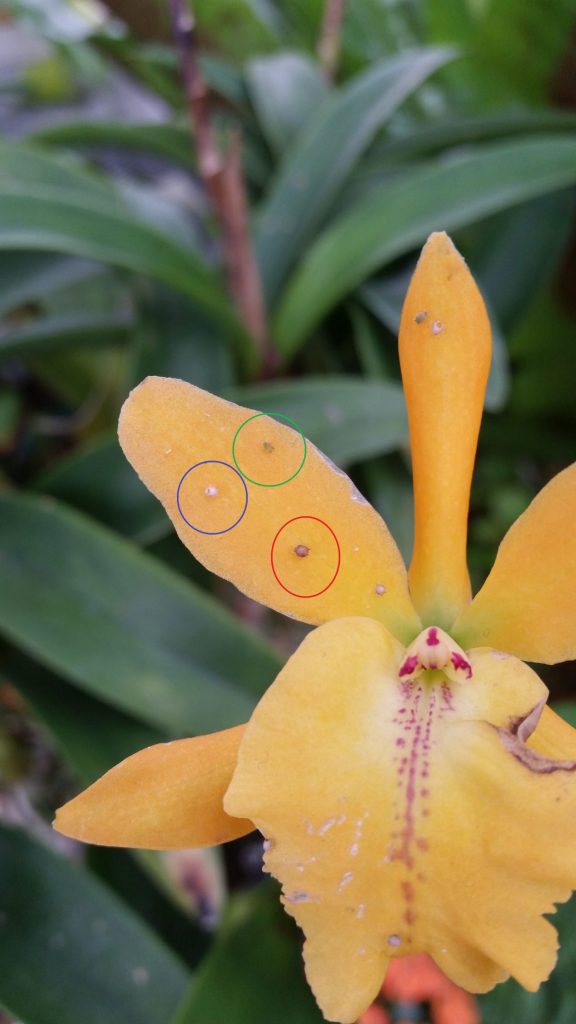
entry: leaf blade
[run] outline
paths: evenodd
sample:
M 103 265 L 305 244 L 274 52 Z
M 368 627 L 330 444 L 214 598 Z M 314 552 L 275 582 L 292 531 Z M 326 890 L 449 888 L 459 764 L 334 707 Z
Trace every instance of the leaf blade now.
M 236 1024 L 269 1024 L 275 1018 L 273 1008 L 281 1006 L 281 1024 L 321 1024 L 322 1016 L 305 982 L 298 933 L 282 916 L 275 886 L 265 884 L 237 898 L 232 905 L 216 944 L 198 972 L 172 1024 L 205 1024 L 209 1022 L 232 1021 Z
M 326 216 L 352 168 L 376 133 L 398 107 L 423 81 L 454 56 L 453 51 L 445 48 L 410 51 L 378 62 L 328 99 L 311 119 L 282 168 L 260 214 L 256 234 L 256 250 L 268 303 L 273 304 L 285 277 Z
M 249 348 L 251 343 L 226 297 L 220 280 L 191 246 L 184 246 L 134 213 L 120 193 L 102 179 L 75 163 L 26 144 L 0 142 L 0 250 L 26 250 L 30 252 L 50 252 L 92 260 L 149 276 L 166 284 L 196 301 L 222 324 L 239 343 Z
M 104 887 L 84 871 L 16 831 L 0 826 L 0 905 L 2 912 L 0 951 L 0 1002 L 27 1024 L 77 1024 L 79 1019 L 88 1024 L 147 1024 L 169 1019 L 183 995 L 188 977 L 185 967 L 146 926 Z
M 255 58 L 249 62 L 246 71 L 247 85 L 263 132 L 272 150 L 280 156 L 298 135 L 316 108 L 326 97 L 328 88 L 320 68 L 313 60 L 301 52 L 283 51 L 272 56 Z
M 40 663 L 99 698 L 157 728 L 179 734 L 212 731 L 245 721 L 262 690 L 271 682 L 280 664 L 272 650 L 201 590 L 102 527 L 49 499 L 4 494 L 0 499 L 2 534 L 0 553 L 0 589 L 12 598 L 0 604 L 0 631 Z
M 484 147 L 482 151 L 445 163 L 433 163 L 412 172 L 372 193 L 319 238 L 288 284 L 273 325 L 275 339 L 279 349 L 285 356 L 293 355 L 319 321 L 339 300 L 376 270 L 422 243 L 432 230 L 455 230 L 533 197 L 563 188 L 576 182 L 576 141 L 562 136 L 524 140 Z

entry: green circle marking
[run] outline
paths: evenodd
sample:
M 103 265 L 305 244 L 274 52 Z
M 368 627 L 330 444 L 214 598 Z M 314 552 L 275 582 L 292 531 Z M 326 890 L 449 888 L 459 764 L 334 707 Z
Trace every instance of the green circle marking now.
M 237 469 L 246 480 L 253 484 L 263 487 L 276 487 L 284 485 L 294 479 L 302 469 L 305 463 L 307 456 L 307 444 L 305 436 L 297 423 L 284 414 L 260 412 L 246 419 L 240 426 L 235 433 L 232 445 L 232 455 L 234 463 Z M 264 416 L 276 417 L 285 421 L 291 425 L 300 435 L 302 439 L 304 448 L 302 460 L 300 464 L 294 473 L 286 479 L 277 483 L 264 483 L 254 480 L 246 475 L 240 467 L 236 457 L 236 443 L 241 430 L 251 421 Z

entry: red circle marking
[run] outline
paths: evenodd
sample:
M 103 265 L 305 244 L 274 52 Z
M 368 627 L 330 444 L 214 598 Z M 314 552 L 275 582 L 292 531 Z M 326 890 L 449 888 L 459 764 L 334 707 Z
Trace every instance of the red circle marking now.
M 307 515 L 294 517 L 283 524 L 277 532 L 272 543 L 270 555 L 271 568 L 275 578 L 281 587 L 290 595 L 305 599 L 313 598 L 319 596 L 329 589 L 334 582 L 340 569 L 341 559 L 341 552 L 339 543 L 336 535 L 332 528 L 325 521 L 318 517 Z M 334 539 L 337 550 L 337 563 L 335 571 L 332 577 L 326 586 L 321 590 L 313 594 L 299 594 L 290 590 L 283 584 L 278 575 L 274 563 L 274 551 L 276 543 L 282 531 L 290 524 L 301 519 L 307 519 L 319 522 L 328 529 Z

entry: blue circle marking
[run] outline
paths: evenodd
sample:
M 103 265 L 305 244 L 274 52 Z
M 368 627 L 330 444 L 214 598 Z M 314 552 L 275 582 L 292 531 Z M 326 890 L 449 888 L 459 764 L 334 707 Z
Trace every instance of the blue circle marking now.
M 188 526 L 197 532 L 207 535 L 218 535 L 228 532 L 239 524 L 246 512 L 248 504 L 248 489 L 245 480 L 239 471 L 231 465 L 221 460 L 203 460 L 190 467 L 182 476 L 179 482 L 176 495 L 178 510 L 181 516 Z M 230 526 L 223 530 L 211 531 L 203 530 L 191 523 L 184 514 L 180 502 L 180 492 L 185 480 L 192 471 L 205 464 L 213 464 L 222 465 L 231 470 L 240 480 L 244 489 L 245 497 L 244 506 L 237 520 Z

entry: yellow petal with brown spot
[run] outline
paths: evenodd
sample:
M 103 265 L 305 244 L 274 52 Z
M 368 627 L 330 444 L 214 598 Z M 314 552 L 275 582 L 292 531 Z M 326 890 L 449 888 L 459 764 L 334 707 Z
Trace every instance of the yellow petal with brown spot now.
M 404 303 L 399 338 L 399 351 L 410 426 L 415 505 L 415 544 L 409 577 L 412 597 L 425 625 L 439 625 L 448 630 L 461 608 L 471 600 L 466 558 L 467 521 L 471 480 L 491 355 L 491 330 L 482 298 L 465 262 L 446 234 L 432 233 L 422 251 Z
M 223 797 L 235 767 L 239 745 L 245 725 L 213 734 L 144 748 L 114 767 L 87 789 L 57 811 L 54 827 L 63 834 L 82 841 L 100 845 L 162 850 L 214 845 L 234 839 L 253 830 L 252 822 L 231 817 L 223 810 Z
M 390 957 L 428 951 L 452 980 L 473 991 L 485 991 L 510 974 L 531 989 L 550 973 L 556 954 L 556 932 L 541 916 L 567 897 L 576 880 L 576 775 L 573 761 L 554 765 L 525 746 L 548 692 L 534 672 L 515 659 L 490 650 L 469 651 L 472 679 L 448 684 L 437 671 L 405 684 L 397 678 L 405 651 L 380 624 L 362 617 L 329 622 L 310 634 L 260 702 L 246 730 L 234 776 L 223 804 L 229 813 L 250 817 L 267 838 L 266 868 L 282 882 L 284 906 L 306 933 L 304 955 L 308 979 L 326 1019 L 348 1024 L 356 1019 L 378 993 Z
M 150 377 L 131 393 L 123 408 L 119 426 L 120 441 L 126 455 L 146 485 L 162 501 L 181 540 L 207 568 L 229 580 L 255 600 L 306 622 L 318 623 L 345 614 L 363 614 L 379 619 L 399 636 L 411 640 L 420 625 L 408 595 L 406 571 L 397 548 L 382 520 L 341 471 L 284 421 L 265 416 L 213 396 L 183 381 Z
M 489 644 L 529 661 L 553 663 L 576 658 L 576 463 L 554 477 L 541 491 L 508 531 L 501 544 L 493 567 L 484 585 L 454 626 L 454 634 L 465 644 Z

